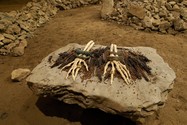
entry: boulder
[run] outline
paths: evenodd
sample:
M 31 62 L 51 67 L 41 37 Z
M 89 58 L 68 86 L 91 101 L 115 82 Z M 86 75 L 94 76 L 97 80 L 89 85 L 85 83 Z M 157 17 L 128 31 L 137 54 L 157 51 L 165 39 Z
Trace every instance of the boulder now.
M 15 70 L 11 73 L 11 77 L 12 81 L 17 81 L 18 82 L 24 79 L 30 74 L 30 70 L 28 69 L 24 69 L 20 68 Z
M 173 87 L 174 80 L 176 77 L 174 71 L 164 61 L 157 53 L 155 49 L 148 47 L 124 47 L 131 50 L 139 52 L 152 61 L 148 64 L 152 69 L 152 76 L 148 82 L 143 79 L 139 80 L 136 80 L 134 84 L 130 85 L 125 84 L 123 80 L 118 77 L 114 78 L 114 82 L 111 85 L 109 81 L 101 81 L 95 76 L 85 80 L 80 79 L 83 74 L 79 73 L 75 82 L 70 76 L 67 80 L 66 77 L 67 71 L 62 71 L 58 67 L 52 68 L 50 67 L 52 62 L 56 60 L 60 53 L 73 49 L 78 48 L 83 48 L 83 46 L 78 44 L 73 43 L 59 49 L 53 52 L 43 59 L 41 63 L 34 68 L 30 75 L 27 79 L 27 84 L 35 94 L 42 96 L 50 96 L 59 100 L 69 104 L 77 104 L 84 108 L 97 108 L 101 110 L 109 113 L 118 114 L 136 121 L 137 119 L 146 117 L 152 114 L 160 108 L 164 106 L 169 92 Z M 96 45 L 93 49 L 101 47 L 101 45 Z

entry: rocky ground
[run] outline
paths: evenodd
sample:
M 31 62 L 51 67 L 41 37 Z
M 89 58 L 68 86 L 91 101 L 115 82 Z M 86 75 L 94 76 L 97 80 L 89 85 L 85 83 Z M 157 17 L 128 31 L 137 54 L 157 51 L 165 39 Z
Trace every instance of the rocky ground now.
M 123 24 L 132 26 L 136 29 L 149 31 L 150 32 L 154 31 L 164 33 L 175 34 L 179 32 L 183 32 L 183 31 L 187 30 L 187 1 L 185 0 L 144 0 L 140 1 L 134 0 L 123 0 L 119 1 L 111 0 L 103 0 L 104 2 L 103 10 L 106 14 L 102 15 L 104 19 L 107 19 L 116 21 Z
M 27 39 L 28 45 L 24 55 L 20 57 L 0 56 L 0 99 L 1 97 L 0 106 L 0 124 L 5 125 L 3 124 L 28 125 L 38 125 L 42 124 L 49 125 L 91 125 L 112 125 L 116 124 L 121 125 L 129 124 L 133 125 L 136 124 L 119 116 L 110 115 L 97 110 L 84 110 L 77 106 L 73 105 L 68 105 L 51 99 L 39 98 L 32 94 L 32 93 L 28 88 L 25 81 L 16 83 L 11 82 L 10 77 L 12 70 L 19 68 L 27 68 L 32 69 L 46 56 L 51 52 L 69 43 L 76 42 L 80 44 L 85 44 L 91 39 L 100 44 L 110 45 L 113 42 L 119 45 L 126 46 L 147 46 L 155 48 L 158 52 L 176 73 L 177 77 L 174 88 L 169 95 L 168 100 L 164 108 L 151 117 L 147 119 L 146 125 L 186 125 L 187 123 L 186 117 L 187 113 L 187 93 L 186 91 L 187 87 L 185 83 L 187 71 L 187 59 L 185 58 L 187 55 L 187 34 L 169 35 L 162 35 L 155 33 L 149 33 L 138 31 L 126 26 L 118 25 L 117 24 L 100 20 L 100 6 L 91 6 L 93 7 L 88 7 L 64 11 L 60 11 L 54 18 L 41 27 L 37 29 L 32 38 Z

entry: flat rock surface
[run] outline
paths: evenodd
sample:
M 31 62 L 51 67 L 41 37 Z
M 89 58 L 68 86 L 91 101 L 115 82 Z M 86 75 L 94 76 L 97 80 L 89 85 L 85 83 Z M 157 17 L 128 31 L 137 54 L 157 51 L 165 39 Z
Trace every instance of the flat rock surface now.
M 138 116 L 142 117 L 147 116 L 151 114 L 161 106 L 162 107 L 166 101 L 168 92 L 172 89 L 174 80 L 176 76 L 174 72 L 164 61 L 161 57 L 157 54 L 155 49 L 148 47 L 126 47 L 131 50 L 140 52 L 152 61 L 148 64 L 152 69 L 152 75 L 150 82 L 146 82 L 144 79 L 135 81 L 136 83 L 132 85 L 126 85 L 123 80 L 118 78 L 114 78 L 114 82 L 111 86 L 110 81 L 100 82 L 97 77 L 93 77 L 89 79 L 82 81 L 81 76 L 82 75 L 80 72 L 75 82 L 70 76 L 68 79 L 65 79 L 67 73 L 66 71 L 62 71 L 56 67 L 54 68 L 50 68 L 51 65 L 48 61 L 49 57 L 52 56 L 52 61 L 57 60 L 58 54 L 70 49 L 79 48 L 85 47 L 74 43 L 61 48 L 54 52 L 50 54 L 45 58 L 42 61 L 31 73 L 27 80 L 29 86 L 36 94 L 41 95 L 48 95 L 63 101 L 69 104 L 77 104 L 84 108 L 98 108 L 106 112 L 122 115 L 126 117 Z M 102 46 L 96 45 L 94 49 Z

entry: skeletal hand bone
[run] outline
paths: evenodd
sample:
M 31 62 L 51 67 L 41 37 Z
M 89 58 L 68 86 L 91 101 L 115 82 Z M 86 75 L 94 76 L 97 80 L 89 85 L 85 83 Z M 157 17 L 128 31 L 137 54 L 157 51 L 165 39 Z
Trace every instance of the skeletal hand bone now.
M 129 71 L 124 64 L 121 63 L 121 62 L 114 59 L 115 60 L 109 61 L 108 61 L 104 68 L 104 74 L 103 72 L 104 77 L 105 75 L 110 64 L 111 64 L 112 67 L 111 72 L 111 85 L 113 82 L 115 72 L 116 68 L 117 70 L 120 74 L 121 76 L 124 80 L 126 84 L 130 84 L 132 82 L 131 80 L 131 76 Z M 110 51 L 110 57 L 118 57 L 117 52 L 117 46 L 115 44 L 111 44 Z
M 75 60 L 66 65 L 62 68 L 62 70 L 66 68 L 71 66 L 71 67 L 68 72 L 66 78 L 66 80 L 71 72 L 71 74 L 73 79 L 75 82 L 76 76 L 77 78 L 78 73 L 82 66 L 82 62 L 88 72 L 88 66 L 85 61 L 86 60 L 84 60 L 80 58 L 75 58 Z M 91 41 L 88 43 L 87 44 L 83 50 L 84 51 L 91 51 L 89 50 L 93 47 L 94 43 L 95 42 Z M 77 56 L 83 56 L 84 58 L 85 55 L 80 54 Z

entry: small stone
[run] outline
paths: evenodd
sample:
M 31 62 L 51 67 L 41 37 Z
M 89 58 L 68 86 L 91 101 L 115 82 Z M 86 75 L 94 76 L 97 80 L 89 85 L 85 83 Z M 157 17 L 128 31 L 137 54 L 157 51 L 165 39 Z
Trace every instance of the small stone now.
M 28 43 L 26 39 L 22 39 L 19 44 L 20 47 L 25 47 L 23 48 L 27 47 Z
M 17 12 L 16 11 L 12 11 L 6 14 L 9 16 L 15 18 L 17 14 Z
M 173 10 L 178 11 L 180 10 L 180 8 L 176 3 L 173 7 Z
M 9 39 L 14 40 L 16 39 L 13 35 L 4 33 L 4 35 L 3 33 L 4 37 Z
M 148 5 L 144 7 L 146 8 L 146 9 L 150 11 L 151 10 L 151 6 L 149 5 Z
M 39 10 L 38 13 L 40 16 L 44 16 L 45 14 L 43 11 Z
M 170 27 L 167 31 L 168 33 L 173 35 L 177 34 L 177 30 L 176 32 L 173 28 Z
M 146 14 L 143 7 L 135 5 L 130 5 L 128 12 L 130 14 L 139 18 L 139 19 L 143 19 L 144 18 Z
M 2 42 L 0 42 L 0 48 L 5 44 Z
M 23 35 L 25 34 L 22 35 L 17 39 L 22 40 L 27 38 L 27 35 Z
M 10 39 L 5 38 L 2 42 L 7 45 L 8 44 L 14 42 Z
M 32 17 L 31 13 L 27 13 L 29 14 L 25 14 L 21 15 L 20 19 L 24 21 L 28 21 L 31 17 L 32 19 Z
M 175 5 L 177 3 L 174 1 L 170 1 L 169 4 L 171 5 Z
M 176 11 L 172 11 L 171 13 L 175 19 L 181 18 L 180 17 L 180 13 Z
M 101 17 L 105 19 L 106 18 L 113 12 L 114 8 L 113 9 L 114 5 L 114 1 L 112 0 L 103 0 L 102 3 L 103 1 L 101 11 Z
M 6 28 L 8 25 L 12 25 L 12 21 L 8 19 L 3 18 L 3 19 L 0 20 L 0 24 L 3 24 Z
M 152 16 L 154 17 L 154 18 L 158 20 L 160 19 L 159 15 L 157 14 L 156 14 Z
M 174 29 L 178 31 L 182 31 L 187 29 L 187 23 L 183 22 L 185 21 L 181 19 L 178 19 L 174 21 Z
M 175 20 L 174 16 L 170 13 L 167 18 L 167 19 L 169 22 L 173 22 Z
M 20 24 L 19 24 L 21 29 L 22 29 L 29 32 L 29 26 L 22 23 Z
M 168 29 L 170 29 L 168 28 L 172 25 L 167 21 L 162 21 L 159 26 L 160 31 L 164 32 Z
M 39 24 L 44 24 L 46 21 L 44 17 L 40 17 L 38 21 Z
M 187 6 L 187 0 L 185 1 L 183 1 L 183 5 Z
M 158 19 L 154 19 L 152 22 L 153 26 L 157 26 L 156 27 L 160 25 L 161 21 Z
M 6 49 L 9 51 L 10 51 L 20 43 L 14 42 L 13 42 L 3 47 Z
M 158 13 L 159 11 L 160 10 L 156 7 L 154 7 L 155 13 Z
M 167 3 L 165 4 L 167 5 L 165 5 L 167 9 L 171 11 L 173 9 L 171 4 Z
M 187 20 L 187 8 L 183 8 L 182 10 L 181 8 L 181 15 L 183 18 L 183 19 Z
M 6 29 L 5 26 L 6 25 L 0 24 L 0 31 L 4 31 Z
M 0 51 L 0 55 L 5 55 L 3 56 L 10 54 L 10 51 L 6 49 L 2 49 L 1 47 Z
M 0 41 L 4 40 L 5 38 L 1 33 L 0 36 Z
M 26 6 L 29 8 L 33 7 L 32 6 L 32 2 L 28 2 Z
M 17 46 L 13 48 L 12 51 L 12 56 L 16 56 L 15 57 L 24 55 L 24 48 L 26 48 L 21 46 Z
M 9 34 L 19 34 L 21 30 L 19 26 L 15 24 L 14 24 L 12 25 L 11 25 L 7 28 L 6 33 Z
M 143 23 L 144 27 L 152 28 L 153 27 L 151 18 L 146 16 L 145 16 L 143 20 Z
M 20 68 L 15 70 L 11 73 L 11 77 L 12 81 L 16 81 L 17 82 L 21 81 L 27 77 L 30 73 L 31 71 L 28 69 L 24 69 Z
M 166 17 L 167 16 L 167 12 L 163 10 L 162 9 L 159 13 L 159 16 L 162 17 Z

